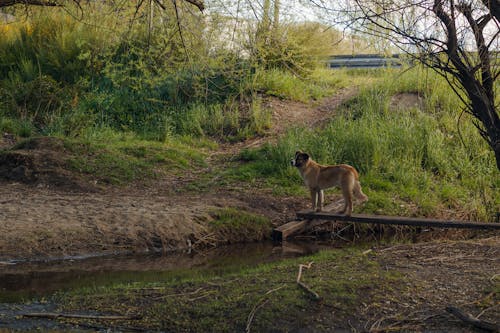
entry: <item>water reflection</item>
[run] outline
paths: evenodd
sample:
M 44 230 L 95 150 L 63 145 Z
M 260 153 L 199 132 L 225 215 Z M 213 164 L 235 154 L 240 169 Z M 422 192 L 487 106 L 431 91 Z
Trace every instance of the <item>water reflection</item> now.
M 284 243 L 277 246 L 269 242 L 238 245 L 233 245 L 196 253 L 178 253 L 166 255 L 151 254 L 147 255 L 96 257 L 80 260 L 68 260 L 53 262 L 20 263 L 13 265 L 6 265 L 0 266 L 0 302 L 17 302 L 31 298 L 49 295 L 57 291 L 88 287 L 94 287 L 119 283 L 150 282 L 159 282 L 184 277 L 200 275 L 207 276 L 233 272 L 259 264 L 279 260 L 285 258 L 301 256 L 314 253 L 326 246 L 312 242 L 302 242 Z

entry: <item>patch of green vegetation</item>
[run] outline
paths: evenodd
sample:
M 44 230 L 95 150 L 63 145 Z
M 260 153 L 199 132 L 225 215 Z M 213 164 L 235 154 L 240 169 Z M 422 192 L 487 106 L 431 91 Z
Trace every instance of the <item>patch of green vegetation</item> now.
M 190 145 L 181 143 L 182 140 L 173 139 L 165 142 L 147 141 L 138 139 L 133 135 L 120 135 L 114 136 L 107 134 L 107 138 L 114 138 L 106 141 L 101 139 L 84 140 L 64 139 L 65 148 L 71 153 L 68 162 L 68 167 L 73 170 L 91 175 L 97 179 L 114 184 L 122 184 L 135 180 L 144 180 L 156 177 L 158 173 L 185 170 L 192 167 L 198 168 L 205 166 L 205 155 L 202 150 L 191 145 L 195 142 L 190 141 Z
M 90 288 L 58 295 L 55 300 L 63 312 L 89 312 L 138 315 L 143 317 L 139 320 L 112 323 L 115 325 L 140 327 L 149 330 L 212 332 L 245 332 L 250 314 L 255 313 L 250 325 L 252 331 L 287 331 L 299 328 L 314 329 L 327 320 L 332 327 L 346 328 L 345 318 L 361 309 L 363 300 L 371 297 L 383 299 L 396 287 L 402 276 L 387 272 L 372 259 L 362 254 L 362 250 L 345 250 L 325 251 L 305 258 L 284 260 L 278 263 L 262 264 L 257 267 L 220 275 L 184 276 L 153 283 L 122 283 L 109 287 Z M 303 269 L 301 281 L 321 296 L 321 302 L 317 302 L 310 294 L 298 286 L 296 282 L 299 264 L 314 262 L 309 270 Z
M 341 86 L 347 80 L 343 80 L 339 77 L 334 76 L 324 70 L 318 69 L 308 78 L 302 77 L 277 69 L 263 71 L 257 72 L 254 79 L 256 88 L 261 89 L 268 95 L 307 103 L 312 99 L 318 99 L 330 95 L 334 92 L 336 87 Z
M 239 209 L 229 207 L 211 210 L 210 214 L 214 219 L 209 223 L 211 230 L 222 237 L 222 239 L 229 239 L 235 242 L 255 241 L 267 238 L 270 234 L 272 229 L 272 225 L 269 218 L 255 214 Z

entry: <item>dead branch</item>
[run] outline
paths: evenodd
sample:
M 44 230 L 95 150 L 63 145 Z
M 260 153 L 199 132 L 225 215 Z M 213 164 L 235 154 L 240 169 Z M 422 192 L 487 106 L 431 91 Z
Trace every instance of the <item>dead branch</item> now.
M 297 284 L 312 295 L 313 296 L 315 300 L 320 300 L 321 298 L 319 295 L 301 281 L 302 271 L 303 268 L 309 269 L 313 263 L 314 262 L 310 262 L 310 263 L 306 265 L 302 264 L 299 265 L 299 270 L 297 278 Z
M 250 313 L 247 320 L 246 333 L 250 332 L 252 322 L 254 317 L 257 310 L 263 306 L 268 302 L 269 302 L 269 299 L 263 298 L 265 299 L 260 300 L 254 307 Z M 268 295 L 281 289 L 285 287 L 287 285 L 281 285 L 281 286 L 270 290 L 265 293 L 265 295 Z
M 247 320 L 246 333 L 250 333 L 251 325 L 256 312 L 257 312 L 257 310 L 263 306 L 268 302 L 269 302 L 269 299 L 264 299 L 262 300 L 256 304 L 250 313 Z
M 492 332 L 500 332 L 500 327 L 495 323 L 488 322 L 486 321 L 480 320 L 470 314 L 464 312 L 457 308 L 452 306 L 446 307 L 446 311 L 463 321 L 477 328 Z
M 130 316 L 108 315 L 92 315 L 74 314 L 58 313 L 48 312 L 46 313 L 26 313 L 22 314 L 23 317 L 46 318 L 52 319 L 63 318 L 91 319 L 108 320 L 137 320 L 143 318 L 140 316 Z

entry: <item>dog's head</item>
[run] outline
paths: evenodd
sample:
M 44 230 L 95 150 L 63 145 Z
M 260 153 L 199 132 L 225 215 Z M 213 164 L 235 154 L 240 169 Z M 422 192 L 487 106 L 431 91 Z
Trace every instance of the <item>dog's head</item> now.
M 308 154 L 301 151 L 297 151 L 295 154 L 295 157 L 291 159 L 291 165 L 296 167 L 299 168 L 305 165 L 308 161 L 310 157 Z

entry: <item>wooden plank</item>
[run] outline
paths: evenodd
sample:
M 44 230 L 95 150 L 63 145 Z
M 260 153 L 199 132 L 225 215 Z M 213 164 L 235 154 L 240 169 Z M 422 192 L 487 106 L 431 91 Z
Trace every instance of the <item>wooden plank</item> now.
M 284 240 L 290 235 L 295 233 L 299 233 L 303 231 L 308 221 L 304 220 L 300 220 L 298 221 L 292 221 L 278 227 L 274 229 L 272 235 L 272 239 L 276 241 L 280 241 Z
M 456 221 L 432 219 L 420 218 L 413 218 L 393 216 L 373 215 L 354 214 L 351 216 L 347 216 L 326 212 L 301 211 L 296 214 L 298 218 L 311 220 L 315 219 L 328 220 L 342 221 L 362 223 L 371 223 L 391 225 L 402 225 L 427 227 L 450 228 L 488 229 L 500 230 L 500 223 L 489 223 L 465 221 Z
M 298 220 L 292 221 L 282 225 L 274 229 L 272 233 L 272 239 L 276 241 L 282 241 L 287 239 L 290 235 L 295 234 L 301 233 L 314 227 L 315 226 L 328 222 L 329 221 L 321 220 L 312 221 L 310 220 Z

